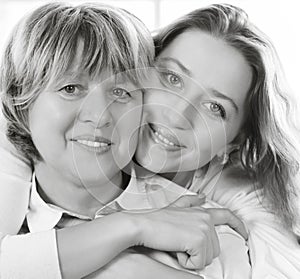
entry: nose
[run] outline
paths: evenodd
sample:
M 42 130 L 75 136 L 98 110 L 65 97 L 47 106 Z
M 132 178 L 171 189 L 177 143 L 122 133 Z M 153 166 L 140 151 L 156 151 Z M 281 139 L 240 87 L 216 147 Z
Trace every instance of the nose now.
M 110 104 L 106 97 L 105 92 L 99 88 L 89 92 L 82 105 L 79 112 L 79 120 L 83 122 L 89 123 L 95 127 L 93 128 L 98 128 L 107 127 L 111 126 L 112 120 L 112 116 L 110 110 Z

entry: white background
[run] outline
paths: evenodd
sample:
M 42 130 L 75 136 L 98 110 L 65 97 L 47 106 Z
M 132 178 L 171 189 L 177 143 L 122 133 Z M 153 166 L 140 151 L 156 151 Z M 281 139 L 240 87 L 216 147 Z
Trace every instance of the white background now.
M 266 0 L 237 0 L 233 1 L 227 0 L 220 1 L 202 0 L 119 0 L 100 0 L 99 2 L 108 3 L 122 7 L 130 11 L 143 20 L 150 30 L 154 30 L 159 27 L 164 25 L 193 9 L 213 3 L 228 3 L 233 4 L 245 9 L 249 15 L 251 20 L 271 38 L 278 52 L 285 70 L 287 78 L 293 92 L 300 98 L 300 94 L 298 90 L 297 82 L 300 77 L 300 72 L 298 68 L 300 64 L 300 0 L 282 0 L 278 1 Z M 3 46 L 12 28 L 15 24 L 25 13 L 42 4 L 49 2 L 49 0 L 0 0 L 0 53 L 2 53 Z M 95 0 L 74 0 L 72 1 L 66 1 L 71 3 L 96 2 Z

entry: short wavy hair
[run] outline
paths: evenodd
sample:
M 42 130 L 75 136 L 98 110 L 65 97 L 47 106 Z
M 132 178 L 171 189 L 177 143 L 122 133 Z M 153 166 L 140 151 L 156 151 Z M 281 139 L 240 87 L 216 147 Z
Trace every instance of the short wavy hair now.
M 28 125 L 28 109 L 42 90 L 51 82 L 66 72 L 73 62 L 79 40 L 83 40 L 83 54 L 80 64 L 83 70 L 87 71 L 92 77 L 99 75 L 104 68 L 114 74 L 126 71 L 131 79 L 138 83 L 145 75 L 144 69 L 152 65 L 154 54 L 153 40 L 148 30 L 140 20 L 125 10 L 107 5 L 99 4 L 85 4 L 77 6 L 72 6 L 61 3 L 52 3 L 40 7 L 24 17 L 16 26 L 8 42 L 1 65 L 0 80 L 0 89 L 2 96 L 3 111 L 7 121 L 7 137 L 23 155 L 33 164 L 35 160 L 41 160 L 41 156 L 33 143 Z
M 254 179 L 256 187 L 264 189 L 265 196 L 271 201 L 272 209 L 281 217 L 284 222 L 290 226 L 295 224 L 298 217 L 294 200 L 296 196 L 299 180 L 299 129 L 296 125 L 295 115 L 297 117 L 295 102 L 286 83 L 281 65 L 278 56 L 270 39 L 253 24 L 249 20 L 247 14 L 240 8 L 226 4 L 217 4 L 195 10 L 175 21 L 158 32 L 154 37 L 156 55 L 158 55 L 179 35 L 190 29 L 198 29 L 224 41 L 242 54 L 251 68 L 253 77 L 246 102 L 247 114 L 241 131 L 235 141 L 240 147 L 240 155 L 238 160 L 250 176 Z

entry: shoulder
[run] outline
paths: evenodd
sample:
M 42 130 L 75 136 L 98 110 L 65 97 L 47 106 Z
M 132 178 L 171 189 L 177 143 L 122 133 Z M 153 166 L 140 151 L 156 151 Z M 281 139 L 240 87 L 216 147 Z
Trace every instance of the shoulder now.
M 0 113 L 0 232 L 4 234 L 14 234 L 18 233 L 27 212 L 29 200 L 31 186 L 32 170 L 30 164 L 22 158 L 14 148 L 14 147 L 7 139 L 5 133 L 6 122 L 1 112 Z
M 255 183 L 241 167 L 231 166 L 226 168 L 220 173 L 218 178 L 216 181 L 210 198 L 224 207 L 229 209 L 239 216 L 244 221 L 252 223 L 260 222 L 263 220 L 269 219 L 270 222 L 274 222 L 276 219 L 271 209 L 269 202 L 265 197 L 262 189 L 256 189 Z
M 29 201 L 31 185 L 31 182 L 27 182 L 22 180 L 16 176 L 12 176 L 7 174 L 2 173 L 0 179 L 0 232 L 6 234 L 17 234 L 23 222 L 28 210 Z

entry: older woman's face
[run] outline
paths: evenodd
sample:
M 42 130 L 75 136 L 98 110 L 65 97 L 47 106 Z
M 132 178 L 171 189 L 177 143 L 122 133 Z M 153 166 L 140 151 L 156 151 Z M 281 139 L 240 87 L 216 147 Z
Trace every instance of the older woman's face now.
M 104 71 L 98 79 L 91 79 L 88 73 L 79 70 L 74 66 L 40 94 L 33 104 L 29 113 L 29 121 L 32 138 L 35 145 L 43 158 L 43 163 L 49 168 L 65 176 L 76 184 L 95 184 L 100 185 L 110 180 L 125 166 L 130 162 L 136 149 L 138 137 L 138 129 L 140 124 L 142 111 L 142 92 L 125 76 L 112 76 Z M 79 65 L 82 52 L 82 44 L 74 61 L 74 65 Z
M 199 30 L 189 30 L 178 36 L 161 53 L 157 58 L 156 64 L 157 68 L 156 74 L 152 74 L 151 84 L 145 94 L 144 125 L 141 131 L 136 158 L 139 163 L 152 171 L 161 173 L 194 170 L 205 165 L 218 153 L 223 153 L 227 146 L 238 134 L 244 118 L 245 101 L 252 79 L 251 68 L 239 51 L 223 41 Z

